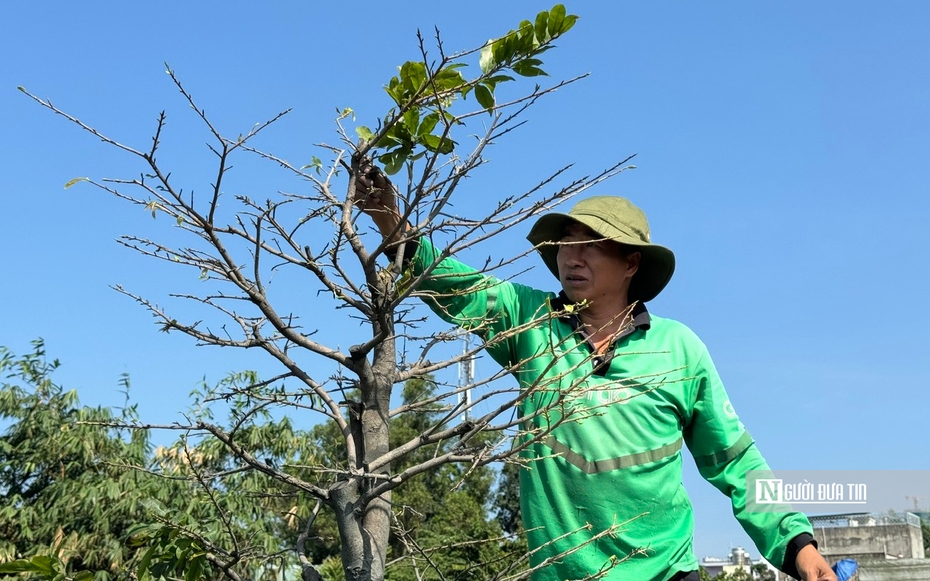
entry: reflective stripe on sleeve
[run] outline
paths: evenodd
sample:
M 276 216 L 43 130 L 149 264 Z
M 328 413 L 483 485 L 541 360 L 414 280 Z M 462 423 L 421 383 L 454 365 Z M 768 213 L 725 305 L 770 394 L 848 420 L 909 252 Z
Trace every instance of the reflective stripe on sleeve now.
M 699 468 L 713 466 L 728 462 L 746 450 L 753 442 L 752 437 L 745 430 L 738 440 L 733 444 L 727 448 L 708 455 L 695 456 L 694 459 L 696 464 Z

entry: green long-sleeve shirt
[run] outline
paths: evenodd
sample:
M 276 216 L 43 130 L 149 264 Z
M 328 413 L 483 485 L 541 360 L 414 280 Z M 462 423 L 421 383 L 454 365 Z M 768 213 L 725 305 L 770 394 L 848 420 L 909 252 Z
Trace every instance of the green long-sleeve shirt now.
M 812 530 L 808 519 L 799 513 L 747 512 L 745 472 L 769 468 L 734 410 L 704 344 L 683 323 L 650 315 L 640 307 L 629 330 L 614 342 L 606 360 L 593 358 L 591 347 L 556 295 L 483 275 L 449 257 L 432 271 L 422 290 L 426 303 L 446 321 L 474 330 L 488 343 L 487 353 L 513 373 L 527 397 L 519 405 L 524 427 L 537 435 L 521 454 L 531 460 L 520 475 L 521 507 L 534 565 L 558 557 L 534 576 L 534 581 L 559 581 L 583 578 L 609 567 L 608 579 L 667 580 L 677 573 L 699 568 L 692 549 L 693 510 L 682 483 L 682 443 L 689 448 L 702 476 L 731 499 L 734 514 L 766 559 L 781 566 L 790 540 Z M 439 258 L 438 250 L 422 238 L 411 262 L 412 274 L 417 276 Z

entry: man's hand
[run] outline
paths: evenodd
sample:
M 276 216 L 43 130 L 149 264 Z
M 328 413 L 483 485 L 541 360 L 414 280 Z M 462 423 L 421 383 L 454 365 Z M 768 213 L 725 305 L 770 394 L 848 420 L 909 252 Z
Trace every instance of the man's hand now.
M 402 218 L 397 205 L 397 198 L 393 184 L 382 171 L 366 159 L 361 162 L 355 185 L 355 206 L 371 217 L 381 233 L 386 237 L 394 233 L 396 238 L 401 233 L 398 227 Z
M 802 581 L 837 581 L 837 577 L 825 559 L 820 554 L 813 544 L 808 544 L 799 551 L 796 560 L 796 564 L 798 571 L 801 575 Z

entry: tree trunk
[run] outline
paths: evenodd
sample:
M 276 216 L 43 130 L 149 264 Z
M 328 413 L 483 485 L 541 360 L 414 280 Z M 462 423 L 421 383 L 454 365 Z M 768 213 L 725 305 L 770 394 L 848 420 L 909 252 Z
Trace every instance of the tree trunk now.
M 371 500 L 362 506 L 362 497 L 379 481 L 370 477 L 354 476 L 338 483 L 331 489 L 330 502 L 335 512 L 341 540 L 341 554 L 347 581 L 383 581 L 391 520 L 389 492 Z M 390 336 L 374 349 L 373 364 L 369 367 L 363 363 L 359 371 L 362 402 L 352 406 L 349 415 L 351 436 L 355 441 L 358 463 L 355 469 L 370 475 L 368 468 L 371 463 L 389 452 L 389 417 L 391 392 L 397 372 L 394 336 Z M 390 474 L 390 464 L 377 470 L 377 474 Z
M 388 499 L 380 498 L 374 500 L 363 508 L 358 505 L 363 491 L 362 481 L 359 477 L 337 483 L 331 490 L 330 501 L 335 513 L 341 539 L 341 555 L 347 581 L 383 581 L 390 521 Z

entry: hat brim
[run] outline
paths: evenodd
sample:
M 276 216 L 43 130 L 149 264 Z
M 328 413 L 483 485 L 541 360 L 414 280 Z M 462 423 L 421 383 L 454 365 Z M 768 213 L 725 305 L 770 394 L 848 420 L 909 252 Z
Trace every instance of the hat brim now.
M 580 223 L 607 239 L 636 248 L 642 254 L 638 271 L 631 280 L 628 300 L 646 302 L 652 300 L 666 287 L 675 270 L 675 257 L 671 250 L 663 246 L 644 242 L 640 239 L 611 227 L 607 221 L 597 216 L 589 215 L 572 216 L 560 213 L 551 213 L 540 217 L 531 229 L 527 237 L 540 254 L 546 266 L 558 280 L 559 278 L 557 259 L 559 243 L 567 226 L 572 223 Z

